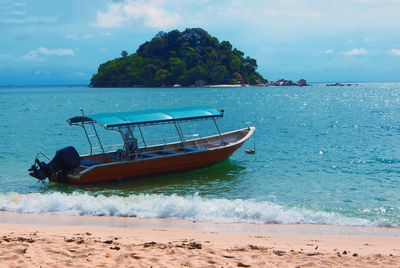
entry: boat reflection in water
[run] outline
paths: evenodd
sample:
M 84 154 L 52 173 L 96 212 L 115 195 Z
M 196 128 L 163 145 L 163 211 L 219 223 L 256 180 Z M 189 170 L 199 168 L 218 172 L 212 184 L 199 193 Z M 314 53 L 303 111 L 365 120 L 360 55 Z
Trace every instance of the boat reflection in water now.
M 104 113 L 85 116 L 82 111 L 82 116 L 72 117 L 66 121 L 71 125 L 76 125 L 82 127 L 90 146 L 90 154 L 80 156 L 74 147 L 70 146 L 57 151 L 55 156 L 49 163 L 41 162 L 37 156 L 34 165 L 29 169 L 30 175 L 40 180 L 48 179 L 52 181 L 70 184 L 91 184 L 131 178 L 140 178 L 163 175 L 180 172 L 188 171 L 213 165 L 223 161 L 231 155 L 247 141 L 255 131 L 255 127 L 248 127 L 224 133 L 220 132 L 217 121 L 224 116 L 224 111 L 206 107 L 191 107 L 185 108 L 141 111 L 117 113 Z M 177 139 L 168 143 L 166 137 L 162 143 L 151 145 L 147 143 L 142 131 L 144 127 L 156 126 L 164 124 L 173 124 L 178 134 Z M 213 120 L 218 134 L 204 137 L 196 134 L 196 138 L 187 139 L 179 124 L 183 122 L 197 122 L 204 120 Z M 106 129 L 116 131 L 121 135 L 123 143 L 119 145 L 103 146 L 95 126 L 100 125 Z M 138 145 L 136 137 L 140 137 L 142 146 Z
M 139 178 L 131 180 L 115 181 L 94 184 L 78 185 L 72 185 L 56 183 L 42 184 L 42 191 L 52 191 L 68 193 L 72 193 L 76 191 L 79 185 L 79 190 L 83 190 L 88 193 L 101 194 L 107 196 L 111 195 L 128 196 L 132 194 L 171 194 L 188 195 L 198 193 L 209 195 L 214 195 L 219 193 L 223 196 L 235 189 L 237 184 L 241 182 L 241 176 L 247 172 L 246 166 L 244 162 L 229 159 L 209 167 L 202 168 L 186 172 L 158 176 Z

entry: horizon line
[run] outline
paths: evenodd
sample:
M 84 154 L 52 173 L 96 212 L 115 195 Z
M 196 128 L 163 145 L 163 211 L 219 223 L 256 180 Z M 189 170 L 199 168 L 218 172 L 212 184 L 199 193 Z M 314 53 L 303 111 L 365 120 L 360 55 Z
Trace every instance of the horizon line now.
M 79 83 L 73 84 L 75 83 L 69 84 L 70 83 L 56 84 L 52 84 L 48 83 L 50 84 L 0 84 L 0 87 L 34 87 L 32 86 L 50 87 L 67 86 L 74 87 L 81 86 L 88 87 L 91 85 L 89 84 L 85 84 Z M 400 79 L 399 81 L 339 81 L 307 81 L 307 83 L 313 83 L 317 84 L 326 83 L 342 83 L 346 84 L 351 83 L 351 84 L 360 83 L 400 83 Z M 128 87 L 123 87 L 126 88 L 130 88 Z M 116 87 L 114 88 L 118 88 L 120 87 Z

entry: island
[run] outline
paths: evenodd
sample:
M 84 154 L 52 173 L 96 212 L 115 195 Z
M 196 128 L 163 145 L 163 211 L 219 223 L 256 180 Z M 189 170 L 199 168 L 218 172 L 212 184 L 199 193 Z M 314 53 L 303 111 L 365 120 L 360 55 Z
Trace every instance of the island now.
M 201 28 L 190 28 L 181 32 L 177 30 L 167 32 L 160 32 L 151 40 L 140 45 L 136 52 L 132 54 L 122 50 L 121 57 L 106 62 L 100 65 L 96 74 L 92 76 L 90 86 L 95 87 L 165 87 L 223 85 L 265 85 L 267 81 L 263 76 L 256 71 L 258 66 L 256 60 L 250 57 L 245 57 L 243 52 L 233 47 L 229 41 L 220 41 Z

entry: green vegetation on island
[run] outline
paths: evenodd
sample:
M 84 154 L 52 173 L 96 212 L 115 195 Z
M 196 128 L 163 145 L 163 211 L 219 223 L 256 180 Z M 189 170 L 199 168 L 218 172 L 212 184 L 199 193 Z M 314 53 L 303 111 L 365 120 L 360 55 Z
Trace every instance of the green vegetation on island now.
M 244 53 L 235 48 L 227 41 L 219 42 L 218 38 L 210 36 L 205 30 L 198 28 L 191 28 L 182 32 L 174 30 L 167 33 L 163 32 L 158 33 L 151 41 L 143 43 L 134 54 L 129 55 L 126 51 L 122 51 L 121 57 L 107 62 L 100 65 L 97 73 L 92 76 L 91 87 L 128 87 L 137 86 L 154 87 L 179 85 L 188 86 L 195 85 L 199 86 L 221 84 L 248 84 L 252 85 L 265 83 L 265 79 L 256 70 L 258 66 L 255 59 L 248 57 L 244 57 Z

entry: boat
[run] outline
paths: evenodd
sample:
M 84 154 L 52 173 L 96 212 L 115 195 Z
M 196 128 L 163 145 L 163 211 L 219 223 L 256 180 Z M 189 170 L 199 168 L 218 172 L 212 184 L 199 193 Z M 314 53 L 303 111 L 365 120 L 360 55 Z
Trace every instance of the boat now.
M 255 131 L 255 127 L 247 127 L 227 132 L 221 134 L 217 121 L 224 116 L 224 110 L 219 110 L 207 107 L 185 107 L 187 108 L 164 109 L 85 115 L 81 108 L 81 115 L 72 117 L 66 121 L 69 125 L 82 127 L 90 147 L 90 153 L 81 156 L 73 146 L 69 146 L 57 151 L 53 159 L 47 163 L 39 159 L 40 153 L 35 157 L 34 164 L 28 169 L 31 176 L 41 181 L 46 180 L 69 184 L 92 184 L 127 179 L 141 178 L 188 171 L 213 165 L 227 159 L 249 139 Z M 165 124 L 171 124 L 177 134 L 176 138 L 172 141 L 168 142 L 166 137 L 152 145 L 144 136 L 143 129 Z M 216 129 L 216 134 L 202 137 L 198 134 L 190 135 L 184 135 L 181 127 L 182 123 L 200 122 L 206 120 L 213 121 Z M 100 126 L 107 130 L 120 133 L 123 143 L 118 145 L 104 145 L 101 140 L 96 126 Z M 135 138 L 140 136 L 140 142 Z

